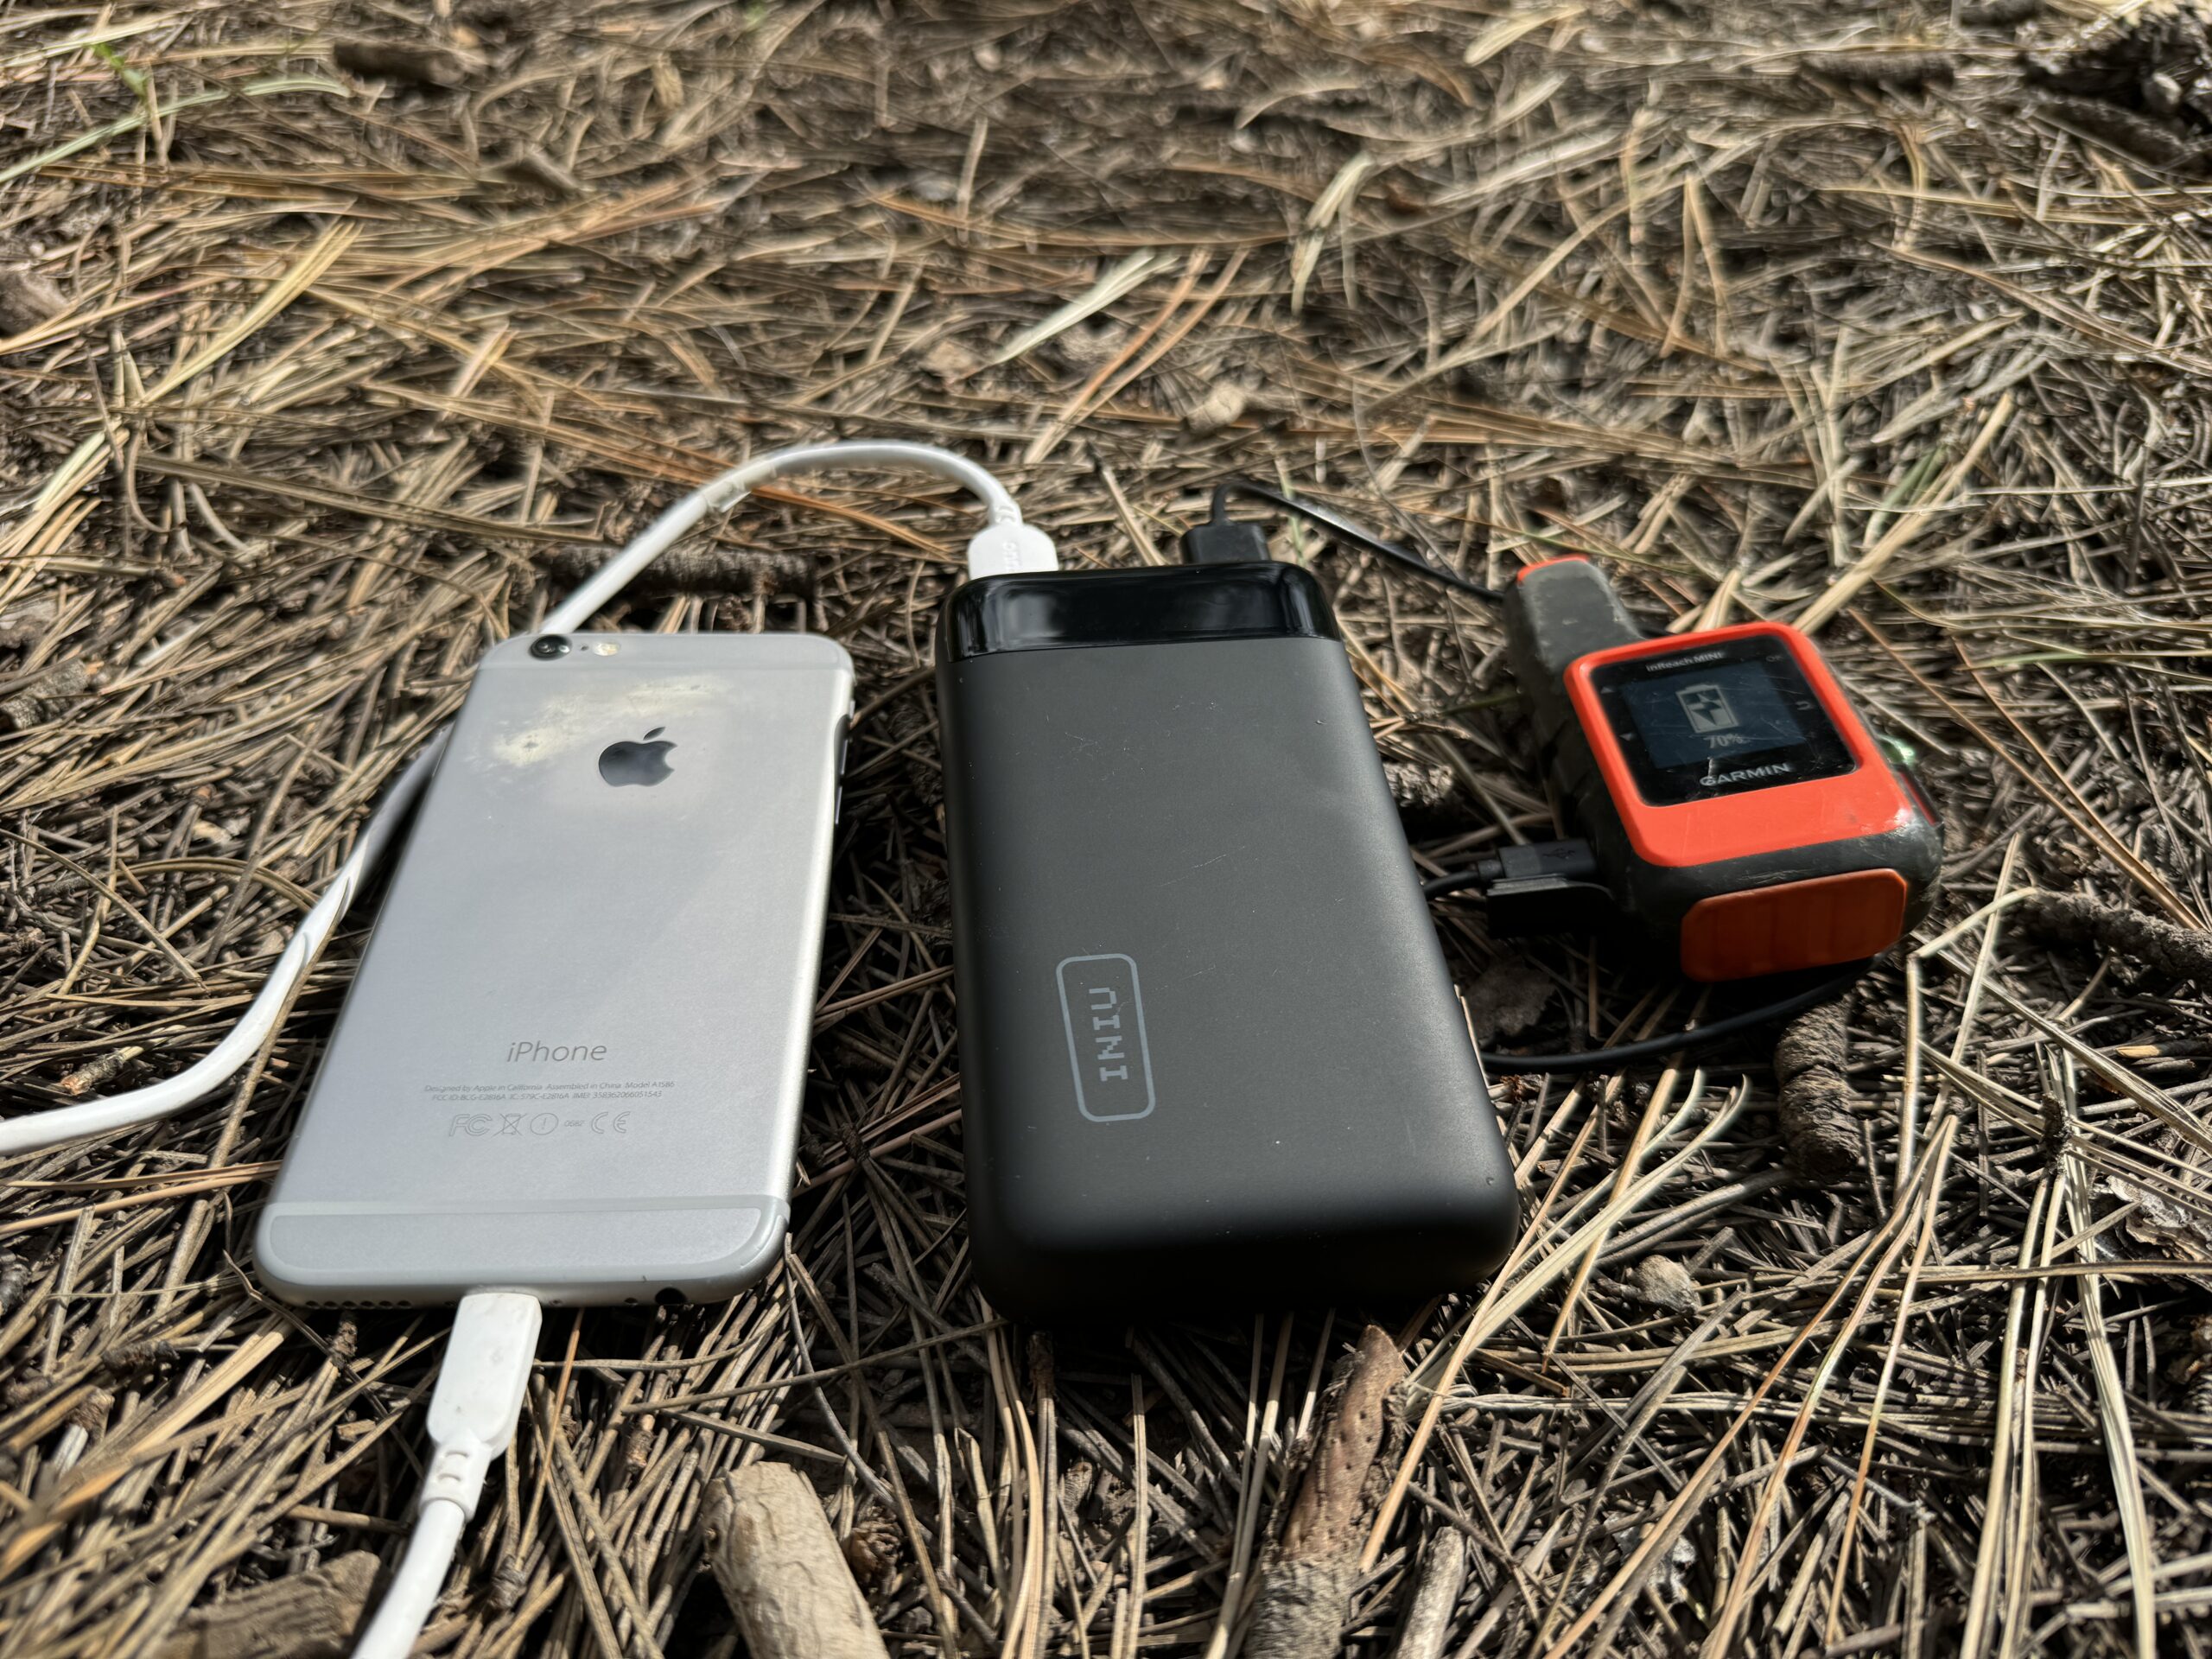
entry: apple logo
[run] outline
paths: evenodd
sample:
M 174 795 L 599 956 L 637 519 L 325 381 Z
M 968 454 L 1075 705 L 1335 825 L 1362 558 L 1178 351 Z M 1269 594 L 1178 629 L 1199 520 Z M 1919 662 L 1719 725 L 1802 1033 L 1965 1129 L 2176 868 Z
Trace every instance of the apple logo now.
M 654 741 L 665 728 L 656 727 L 645 734 L 645 741 L 621 741 L 610 745 L 601 754 L 598 764 L 600 773 L 607 784 L 617 786 L 658 785 L 671 775 L 672 770 L 664 756 L 675 745 L 671 740 Z

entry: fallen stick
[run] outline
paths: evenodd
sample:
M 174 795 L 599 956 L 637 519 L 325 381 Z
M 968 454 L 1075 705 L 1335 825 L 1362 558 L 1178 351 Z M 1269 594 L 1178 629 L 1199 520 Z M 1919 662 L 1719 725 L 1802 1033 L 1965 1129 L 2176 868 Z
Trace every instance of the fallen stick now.
M 0 699 L 0 733 L 12 733 L 29 729 L 62 717 L 93 685 L 93 677 L 84 663 L 72 657 L 50 664 Z
M 391 41 L 347 40 L 336 42 L 331 49 L 332 60 L 338 68 L 364 79 L 389 80 L 438 90 L 452 90 L 467 85 L 475 68 L 464 54 L 435 43 Z
M 885 1645 L 813 1489 L 794 1469 L 784 1465 L 760 1461 L 719 1478 L 709 1489 L 702 1516 L 707 1558 L 734 1615 L 752 1659 L 888 1659 Z
M 1773 1061 L 1779 1088 L 1778 1112 L 1789 1169 L 1802 1180 L 1822 1186 L 1847 1179 L 1861 1166 L 1863 1154 L 1847 1076 L 1847 998 L 1840 997 L 1802 1013 L 1783 1027 L 1777 1042 Z
M 1357 1579 L 1365 1480 L 1386 1427 L 1388 1396 L 1403 1376 L 1404 1362 L 1394 1341 L 1376 1326 L 1363 1331 L 1351 1373 L 1319 1440 L 1287 1522 L 1279 1547 L 1262 1572 L 1254 1621 L 1244 1650 L 1247 1659 L 1324 1659 L 1338 1652 L 1344 1611 Z
M 2037 893 L 2024 899 L 2017 911 L 2024 930 L 2033 936 L 2055 944 L 2133 957 L 2158 971 L 2212 990 L 2212 932 L 2190 928 L 2084 894 Z
M 67 307 L 67 298 L 51 281 L 23 265 L 0 270 L 0 337 L 28 331 L 62 313 Z
M 682 594 L 811 598 L 817 594 L 817 567 L 813 561 L 798 555 L 711 545 L 670 550 L 650 565 L 627 589 L 632 597 L 654 598 Z M 558 547 L 543 553 L 539 563 L 556 580 L 577 586 L 604 562 L 604 552 L 597 547 Z
M 334 1659 L 346 1652 L 358 1631 L 378 1569 L 378 1556 L 364 1549 L 341 1554 L 313 1568 L 255 1586 L 187 1616 L 179 1632 L 155 1650 L 161 1659 Z
M 1467 1546 L 1459 1529 L 1446 1524 L 1433 1535 L 1422 1554 L 1419 1583 L 1394 1651 L 1393 1659 L 1441 1659 L 1450 1632 L 1452 1617 L 1467 1575 Z

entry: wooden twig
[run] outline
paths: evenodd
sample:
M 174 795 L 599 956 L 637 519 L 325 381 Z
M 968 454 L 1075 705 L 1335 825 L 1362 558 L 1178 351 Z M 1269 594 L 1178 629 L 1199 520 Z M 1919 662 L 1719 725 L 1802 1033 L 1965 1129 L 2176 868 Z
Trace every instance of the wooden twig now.
M 338 1556 L 314 1568 L 267 1583 L 188 1616 L 184 1630 L 160 1648 L 160 1659 L 339 1659 L 356 1637 L 378 1571 L 378 1559 L 372 1551 L 356 1550 Z
M 710 1486 L 702 1519 L 707 1558 L 755 1659 L 887 1659 L 885 1645 L 813 1490 L 796 1470 L 784 1465 L 760 1461 L 721 1477 Z
M 1451 1634 L 1452 1616 L 1467 1573 L 1467 1548 L 1465 1537 L 1455 1529 L 1446 1525 L 1433 1535 L 1422 1553 L 1417 1586 L 1400 1630 L 1392 1659 L 1441 1659 Z
M 1347 1599 L 1356 1582 L 1366 1479 L 1386 1428 L 1388 1400 L 1403 1376 L 1403 1357 L 1387 1333 L 1370 1325 L 1361 1334 L 1345 1384 L 1317 1441 L 1279 1542 L 1261 1573 L 1253 1622 L 1244 1650 L 1250 1659 L 1315 1659 L 1338 1651 Z
M 2024 899 L 2014 911 L 2020 925 L 2028 933 L 2055 944 L 2104 955 L 2118 954 L 2139 961 L 2157 973 L 2193 983 L 2201 989 L 2212 990 L 2212 931 L 2184 926 L 2088 895 L 2037 893 Z
M 1791 1170 L 1802 1180 L 1822 1185 L 1844 1179 L 1862 1166 L 1862 1149 L 1848 1076 L 1847 996 L 1808 1010 L 1785 1026 L 1776 1041 L 1774 1064 L 1779 1093 L 1777 1108 Z

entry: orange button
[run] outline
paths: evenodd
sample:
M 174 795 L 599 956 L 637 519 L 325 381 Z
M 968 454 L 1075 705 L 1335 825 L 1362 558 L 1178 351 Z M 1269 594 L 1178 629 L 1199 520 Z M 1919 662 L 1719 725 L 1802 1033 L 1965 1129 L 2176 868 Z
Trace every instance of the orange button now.
M 1855 961 L 1873 956 L 1894 944 L 1902 933 L 1909 890 L 1904 878 L 1895 870 L 1877 868 L 1710 897 L 1696 903 L 1682 921 L 1680 948 L 1682 970 L 1690 979 L 1706 982 L 1732 980 Z

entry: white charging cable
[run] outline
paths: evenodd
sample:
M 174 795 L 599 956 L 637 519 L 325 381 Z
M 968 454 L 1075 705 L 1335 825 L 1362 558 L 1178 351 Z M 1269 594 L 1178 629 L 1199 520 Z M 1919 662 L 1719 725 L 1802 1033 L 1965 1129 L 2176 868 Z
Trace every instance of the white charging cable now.
M 0 1156 L 36 1150 L 173 1115 L 219 1089 L 249 1061 L 279 1023 L 296 988 L 338 923 L 382 858 L 433 772 L 447 739 L 442 728 L 404 768 L 383 797 L 331 882 L 287 942 L 264 984 L 238 1023 L 207 1054 L 181 1072 L 151 1084 L 114 1096 L 0 1121 Z
M 985 502 L 988 523 L 969 543 L 967 556 L 969 578 L 1057 569 L 1056 549 L 1048 535 L 1024 523 L 1012 496 L 991 474 L 964 458 L 934 447 L 896 441 L 861 441 L 804 446 L 776 451 L 732 469 L 672 505 L 546 617 L 542 632 L 567 632 L 579 627 L 629 583 L 640 570 L 709 514 L 732 511 L 754 486 L 781 475 L 836 468 L 870 467 L 921 470 L 949 478 Z
M 292 935 L 244 1017 L 206 1056 L 170 1078 L 105 1098 L 55 1108 L 0 1122 L 0 1157 L 26 1153 L 170 1116 L 215 1092 L 244 1067 L 276 1028 L 297 987 L 340 920 L 382 859 L 432 773 L 447 737 L 442 728 L 404 769 L 383 798 L 331 883 Z M 643 568 L 710 513 L 730 512 L 754 486 L 780 475 L 836 468 L 916 469 L 949 478 L 983 500 L 988 523 L 968 543 L 969 577 L 1056 569 L 1055 545 L 1045 533 L 1024 523 L 1010 493 L 989 472 L 959 455 L 929 446 L 892 440 L 805 445 L 779 450 L 738 466 L 688 495 L 656 519 L 545 617 L 542 632 L 576 631 L 633 579 Z
M 354 1651 L 354 1659 L 405 1659 L 429 1620 L 490 1467 L 512 1443 L 525 1395 L 541 1317 L 539 1303 L 527 1294 L 486 1289 L 465 1296 L 459 1305 L 429 1411 L 431 1462 L 417 1501 L 416 1521 L 399 1567 Z M 410 761 L 379 803 L 330 885 L 302 919 L 242 1019 L 205 1057 L 174 1077 L 138 1090 L 0 1122 L 0 1155 L 23 1153 L 170 1116 L 214 1092 L 236 1074 L 274 1032 L 302 976 L 384 855 L 434 772 L 450 728 L 441 728 Z M 904 442 L 855 442 L 804 446 L 776 451 L 734 468 L 676 503 L 547 615 L 541 632 L 578 630 L 650 563 L 709 514 L 732 511 L 754 486 L 779 475 L 843 467 L 917 469 L 950 478 L 985 502 L 987 524 L 968 543 L 969 577 L 1056 569 L 1057 554 L 1050 537 L 1025 524 L 1009 493 L 989 472 L 948 451 Z
M 465 1297 L 458 1307 L 428 1414 L 431 1459 L 417 1499 L 416 1523 L 403 1558 L 374 1616 L 355 1644 L 353 1659 L 403 1659 L 412 1649 L 435 1608 L 467 1522 L 474 1517 L 488 1470 L 512 1441 L 535 1355 L 542 1310 L 535 1297 L 516 1293 L 481 1292 Z

